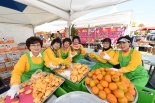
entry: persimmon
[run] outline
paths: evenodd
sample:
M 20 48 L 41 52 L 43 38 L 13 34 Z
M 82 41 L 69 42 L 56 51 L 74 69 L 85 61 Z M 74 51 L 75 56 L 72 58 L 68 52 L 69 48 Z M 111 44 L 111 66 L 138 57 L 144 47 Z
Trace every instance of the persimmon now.
M 95 86 L 91 88 L 92 93 L 96 95 L 99 93 L 99 89 Z
M 106 93 L 103 91 L 99 91 L 99 96 L 102 100 L 106 99 Z
M 117 98 L 112 94 L 108 94 L 107 96 L 107 100 L 111 103 L 117 103 Z
M 109 83 L 109 89 L 112 90 L 116 90 L 118 88 L 116 84 L 114 83 Z

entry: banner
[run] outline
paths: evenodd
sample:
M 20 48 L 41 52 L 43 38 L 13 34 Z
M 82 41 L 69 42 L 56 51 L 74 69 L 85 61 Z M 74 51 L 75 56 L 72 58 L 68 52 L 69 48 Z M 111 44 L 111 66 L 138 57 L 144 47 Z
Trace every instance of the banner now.
M 114 27 L 108 28 L 99 27 L 95 28 L 90 28 L 90 34 L 88 34 L 88 28 L 79 28 L 78 30 L 78 34 L 80 37 L 82 45 L 83 44 L 90 43 L 94 43 L 96 39 L 97 40 L 101 40 L 105 38 L 110 38 L 112 41 L 112 43 L 116 43 L 117 39 L 121 36 L 124 35 L 125 29 L 125 27 L 121 28 L 122 27 Z

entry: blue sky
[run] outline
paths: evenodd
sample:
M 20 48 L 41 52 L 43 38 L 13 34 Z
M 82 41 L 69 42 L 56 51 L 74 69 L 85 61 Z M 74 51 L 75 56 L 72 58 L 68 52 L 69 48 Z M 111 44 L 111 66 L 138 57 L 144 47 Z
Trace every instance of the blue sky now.
M 154 25 L 155 27 L 155 0 L 130 0 L 130 1 L 120 4 L 116 5 L 114 8 L 118 10 L 116 11 L 124 11 L 129 10 L 133 11 L 132 20 L 133 21 L 135 21 L 139 23 L 144 23 L 144 25 L 152 25 L 150 26 Z M 83 18 L 92 16 L 99 16 L 103 15 L 108 14 L 112 11 L 113 7 L 112 6 L 110 7 L 105 8 L 93 13 L 88 14 L 81 18 Z

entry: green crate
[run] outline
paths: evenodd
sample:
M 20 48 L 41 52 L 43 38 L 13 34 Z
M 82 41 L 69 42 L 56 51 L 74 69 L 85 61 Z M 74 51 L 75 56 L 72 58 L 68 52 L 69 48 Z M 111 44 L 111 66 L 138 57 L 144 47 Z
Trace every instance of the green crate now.
M 138 99 L 137 103 L 155 103 L 155 90 L 145 87 L 141 87 L 136 85 L 137 86 L 135 86 L 138 92 Z
M 75 91 L 79 91 L 88 92 L 88 91 L 84 83 L 84 79 L 85 80 L 84 78 L 80 83 L 74 83 L 68 80 L 64 80 L 66 81 L 62 84 L 62 87 L 65 91 L 70 92 Z
M 56 91 L 54 92 L 55 96 L 57 96 L 58 97 L 63 95 L 67 93 L 63 88 L 59 87 L 58 87 Z

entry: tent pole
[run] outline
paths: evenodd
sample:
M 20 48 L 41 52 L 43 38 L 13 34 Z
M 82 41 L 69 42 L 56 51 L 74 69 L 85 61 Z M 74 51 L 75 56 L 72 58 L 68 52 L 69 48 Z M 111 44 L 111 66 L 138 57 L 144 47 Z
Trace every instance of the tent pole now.
M 36 36 L 35 32 L 34 31 L 34 25 L 31 24 L 32 26 L 34 36 Z
M 70 39 L 71 33 L 71 25 L 72 25 L 71 21 L 67 21 L 67 32 L 66 30 L 67 37 L 69 37 Z
M 88 26 L 88 48 L 90 48 L 90 23 Z

